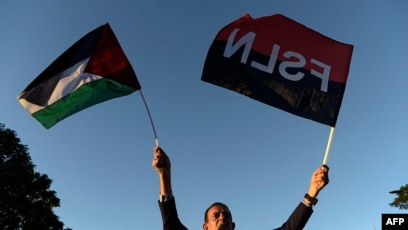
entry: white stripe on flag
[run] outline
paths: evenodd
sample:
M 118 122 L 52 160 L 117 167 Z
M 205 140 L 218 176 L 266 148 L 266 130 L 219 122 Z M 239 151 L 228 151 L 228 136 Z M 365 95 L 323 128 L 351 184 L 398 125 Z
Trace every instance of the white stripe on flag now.
M 29 102 L 24 99 L 19 99 L 20 103 L 27 109 L 30 114 L 34 113 L 51 105 L 59 100 L 64 97 L 72 93 L 77 89 L 83 85 L 88 83 L 94 81 L 101 79 L 103 77 L 88 73 L 83 72 L 90 58 L 88 58 L 63 71 L 54 77 L 52 78 L 59 78 L 58 82 L 46 105 L 40 106 L 33 104 Z M 46 81 L 40 85 L 46 85 L 47 83 Z

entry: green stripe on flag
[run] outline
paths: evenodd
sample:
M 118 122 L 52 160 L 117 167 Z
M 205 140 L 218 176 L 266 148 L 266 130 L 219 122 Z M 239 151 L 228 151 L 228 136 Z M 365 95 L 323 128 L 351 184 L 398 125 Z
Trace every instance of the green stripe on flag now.
M 83 85 L 73 92 L 47 107 L 32 114 L 32 116 L 40 122 L 47 129 L 56 124 L 56 123 L 73 114 L 96 104 L 115 98 L 128 95 L 137 90 L 112 80 L 105 78 L 103 78 Z

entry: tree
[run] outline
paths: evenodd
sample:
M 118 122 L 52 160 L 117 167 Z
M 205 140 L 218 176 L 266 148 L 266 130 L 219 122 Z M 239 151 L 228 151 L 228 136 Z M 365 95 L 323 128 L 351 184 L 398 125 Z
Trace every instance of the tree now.
M 50 189 L 52 181 L 46 174 L 42 174 L 34 170 L 35 166 L 32 162 L 27 146 L 23 145 L 14 130 L 6 128 L 4 124 L 0 123 L 0 229 L 10 229 L 14 230 L 27 229 L 36 229 L 40 230 L 45 229 L 59 230 L 63 229 L 64 225 L 54 213 L 52 209 L 60 206 L 60 200 L 56 197 L 56 192 Z
M 389 193 L 396 194 L 397 194 L 397 196 L 392 203 L 388 204 L 393 207 L 397 207 L 400 209 L 408 209 L 408 184 L 407 184 L 403 186 L 401 186 L 399 190 L 392 191 Z

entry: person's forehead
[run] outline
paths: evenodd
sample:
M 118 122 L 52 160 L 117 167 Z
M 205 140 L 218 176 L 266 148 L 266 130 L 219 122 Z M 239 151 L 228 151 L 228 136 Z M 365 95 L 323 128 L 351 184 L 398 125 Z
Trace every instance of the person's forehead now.
M 223 212 L 227 212 L 230 213 L 230 210 L 227 208 L 223 206 L 219 205 L 214 205 L 216 206 L 211 207 L 209 211 L 209 213 Z

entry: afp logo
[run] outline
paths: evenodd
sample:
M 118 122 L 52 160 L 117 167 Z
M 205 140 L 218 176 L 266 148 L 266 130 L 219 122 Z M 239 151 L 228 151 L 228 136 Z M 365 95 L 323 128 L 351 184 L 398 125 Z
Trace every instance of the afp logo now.
M 382 214 L 382 230 L 408 230 L 408 214 Z

